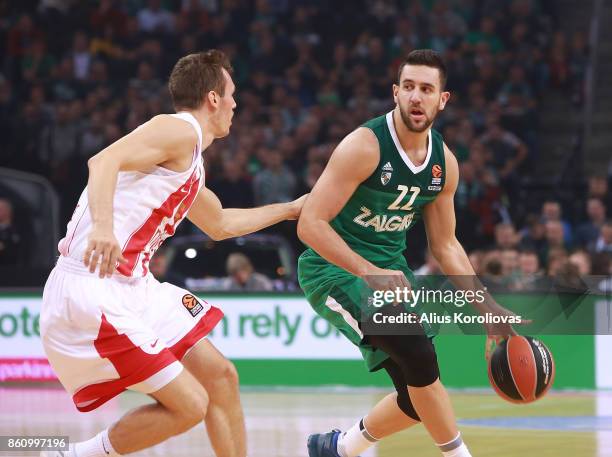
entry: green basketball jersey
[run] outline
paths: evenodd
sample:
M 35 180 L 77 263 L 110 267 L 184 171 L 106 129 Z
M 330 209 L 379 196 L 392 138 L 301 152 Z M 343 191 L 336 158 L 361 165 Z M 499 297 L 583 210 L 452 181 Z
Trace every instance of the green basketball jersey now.
M 331 221 L 331 225 L 353 250 L 374 264 L 382 268 L 396 262 L 406 248 L 406 232 L 421 218 L 424 206 L 434 200 L 444 187 L 445 177 L 445 162 L 442 136 L 437 131 L 430 129 L 428 137 L 428 148 L 426 158 L 422 165 L 416 166 L 411 162 L 400 143 L 395 130 L 392 112 L 366 122 L 363 126 L 372 130 L 377 137 L 380 149 L 380 160 L 375 170 L 357 189 L 337 216 Z

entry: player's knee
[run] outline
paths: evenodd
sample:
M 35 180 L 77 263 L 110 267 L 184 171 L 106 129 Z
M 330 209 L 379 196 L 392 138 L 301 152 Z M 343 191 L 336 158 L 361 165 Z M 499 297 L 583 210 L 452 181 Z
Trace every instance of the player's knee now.
M 226 359 L 222 372 L 222 377 L 225 382 L 231 386 L 238 387 L 239 383 L 239 376 L 236 368 L 234 364 L 230 361 Z
M 209 399 L 208 395 L 203 388 L 190 393 L 186 398 L 183 406 L 181 409 L 180 432 L 186 431 L 204 420 L 208 409 Z
M 439 371 L 435 349 L 428 338 L 427 337 L 417 338 L 411 344 L 406 346 L 402 352 L 401 363 L 398 362 L 403 372 L 408 385 L 415 387 L 423 387 L 433 384 L 439 377 Z

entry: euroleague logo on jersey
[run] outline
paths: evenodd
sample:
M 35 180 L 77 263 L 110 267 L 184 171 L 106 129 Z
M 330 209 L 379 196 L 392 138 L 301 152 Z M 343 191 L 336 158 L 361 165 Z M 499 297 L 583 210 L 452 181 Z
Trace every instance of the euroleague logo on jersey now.
M 428 190 L 433 191 L 440 191 L 441 189 L 441 183 L 443 172 L 441 166 L 435 163 L 432 167 L 432 177 L 431 184 L 428 188 Z
M 182 298 L 182 304 L 191 314 L 194 317 L 203 310 L 203 306 L 197 299 L 197 298 L 190 294 L 185 294 Z
M 436 164 L 432 166 L 432 176 L 435 178 L 441 178 L 442 176 L 442 169 L 440 165 Z

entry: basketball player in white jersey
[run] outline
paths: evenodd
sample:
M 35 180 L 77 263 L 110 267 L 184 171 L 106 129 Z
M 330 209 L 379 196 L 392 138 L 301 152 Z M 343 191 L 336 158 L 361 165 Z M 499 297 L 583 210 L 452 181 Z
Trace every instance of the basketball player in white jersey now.
M 148 272 L 149 261 L 163 241 L 174 234 L 178 224 L 186 217 L 215 240 L 247 234 L 287 219 L 297 219 L 304 199 L 252 209 L 224 209 L 216 196 L 204 186 L 205 175 L 201 153 L 216 139 L 228 135 L 236 105 L 229 61 L 219 50 L 181 57 L 171 73 L 169 88 L 177 114 L 157 116 L 89 159 L 89 179 L 64 237 L 59 244 L 60 257 L 45 286 L 41 316 L 42 341 L 50 363 L 80 411 L 91 411 L 127 389 L 149 394 L 156 402 L 132 410 L 90 440 L 71 445 L 69 451 L 42 452 L 41 456 L 86 457 L 118 456 L 151 447 L 204 421 L 217 457 L 246 457 L 244 421 L 240 403 L 236 369 L 205 337 L 223 316 L 219 309 L 195 298 L 190 292 L 167 283 L 160 283 Z

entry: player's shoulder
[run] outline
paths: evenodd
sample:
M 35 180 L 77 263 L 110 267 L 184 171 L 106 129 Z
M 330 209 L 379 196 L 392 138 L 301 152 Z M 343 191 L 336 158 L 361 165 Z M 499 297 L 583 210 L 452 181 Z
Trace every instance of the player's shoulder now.
M 444 158 L 446 173 L 445 187 L 445 191 L 448 191 L 454 193 L 458 185 L 459 175 L 459 168 L 457 159 L 454 154 L 447 145 L 443 141 Z
M 445 162 L 445 165 L 448 169 L 450 167 L 451 169 L 458 170 L 458 161 L 455 155 L 450 149 L 446 143 L 442 142 L 443 146 Z
M 152 140 L 156 141 L 161 146 L 169 147 L 175 149 L 185 149 L 192 150 L 194 146 L 198 141 L 198 134 L 192 125 L 184 120 L 168 114 L 160 114 L 153 117 L 138 128 L 134 132 L 140 131 L 141 133 L 146 135 Z
M 341 142 L 336 149 L 336 152 L 347 156 L 351 158 L 351 160 L 364 160 L 368 163 L 372 161 L 378 161 L 380 149 L 377 137 L 369 128 L 361 126 L 347 135 Z
M 369 129 L 373 131 L 377 131 L 381 129 L 384 129 L 387 125 L 387 116 L 388 115 L 384 114 L 377 117 L 371 119 L 362 124 L 361 128 L 362 127 Z
M 148 121 L 153 127 L 162 129 L 165 132 L 177 136 L 192 138 L 197 140 L 198 136 L 197 132 L 191 124 L 183 119 L 174 116 L 170 114 L 158 114 Z
M 328 166 L 340 170 L 343 174 L 350 173 L 356 177 L 363 178 L 369 176 L 377 166 L 380 158 L 380 149 L 376 135 L 368 128 L 361 126 L 351 132 L 339 143 L 334 152 Z

